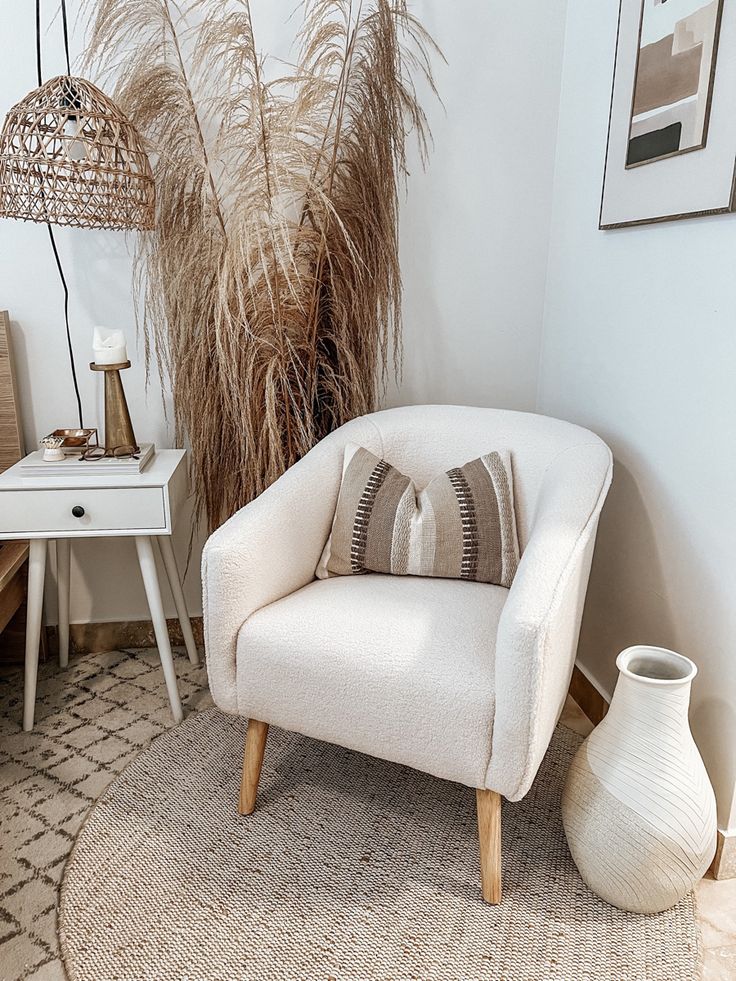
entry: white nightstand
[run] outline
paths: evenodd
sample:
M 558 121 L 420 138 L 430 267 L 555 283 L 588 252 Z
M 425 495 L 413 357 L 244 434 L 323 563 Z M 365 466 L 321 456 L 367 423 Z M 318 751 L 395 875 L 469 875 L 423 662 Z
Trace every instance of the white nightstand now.
M 130 475 L 23 477 L 20 462 L 0 475 L 0 540 L 30 539 L 28 586 L 23 729 L 33 729 L 39 644 L 47 547 L 49 539 L 56 541 L 58 575 L 59 657 L 62 668 L 68 664 L 70 539 L 121 536 L 135 538 L 137 553 L 174 720 L 179 723 L 183 716 L 154 557 L 154 542 L 160 547 L 190 661 L 197 665 L 198 657 L 171 542 L 173 517 L 187 493 L 186 454 L 183 450 L 159 450 L 143 473 Z

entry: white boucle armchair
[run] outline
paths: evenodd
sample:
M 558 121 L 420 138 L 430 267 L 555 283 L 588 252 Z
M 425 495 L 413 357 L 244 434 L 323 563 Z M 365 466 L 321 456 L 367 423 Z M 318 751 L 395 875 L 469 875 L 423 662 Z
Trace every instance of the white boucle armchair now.
M 414 406 L 387 410 L 353 420 L 328 436 L 254 501 L 234 515 L 207 540 L 203 556 L 205 646 L 212 696 L 221 710 L 249 718 L 239 810 L 252 813 L 269 726 L 274 725 L 458 781 L 477 790 L 483 898 L 500 902 L 500 796 L 516 802 L 528 792 L 562 710 L 572 671 L 599 515 L 611 480 L 613 465 L 609 448 L 590 431 L 549 417 L 511 411 L 453 406 Z M 493 450 L 510 450 L 521 560 L 511 589 L 474 582 L 371 574 L 315 580 L 315 569 L 331 528 L 340 483 L 344 445 L 360 444 L 411 477 L 420 488 L 437 474 Z

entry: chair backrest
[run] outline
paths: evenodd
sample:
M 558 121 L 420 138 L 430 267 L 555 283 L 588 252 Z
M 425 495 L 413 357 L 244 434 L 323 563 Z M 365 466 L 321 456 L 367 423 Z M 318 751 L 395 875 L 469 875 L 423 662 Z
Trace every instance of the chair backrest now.
M 560 454 L 573 447 L 602 441 L 590 431 L 570 423 L 537 414 L 498 409 L 442 405 L 420 405 L 384 410 L 349 422 L 334 434 L 344 443 L 354 441 L 376 452 L 376 448 L 365 443 L 366 423 L 375 429 L 376 441 L 384 458 L 414 480 L 420 489 L 439 473 L 494 450 L 508 450 L 511 455 L 518 532 L 522 549 L 527 542 L 533 521 L 535 505 L 546 470 Z

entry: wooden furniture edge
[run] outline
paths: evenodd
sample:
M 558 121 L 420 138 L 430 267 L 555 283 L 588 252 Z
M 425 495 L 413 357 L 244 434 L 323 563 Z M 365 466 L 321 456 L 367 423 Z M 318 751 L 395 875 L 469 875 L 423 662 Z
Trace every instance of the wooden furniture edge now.
M 18 407 L 18 394 L 16 376 L 13 361 L 9 313 L 5 310 L 0 310 L 0 380 L 7 383 L 7 389 L 0 388 L 0 472 L 8 468 L 22 458 L 24 454 Z
M 12 354 L 12 340 L 10 332 L 10 319 L 7 311 L 0 309 L 0 472 L 15 464 L 23 455 L 23 441 L 18 410 L 18 393 Z M 25 565 L 29 551 L 27 542 L 19 540 L 14 542 L 0 543 L 0 634 L 10 624 L 19 625 L 23 617 L 17 615 L 26 598 Z M 6 647 L 8 638 L 0 638 L 0 647 Z
M 29 550 L 28 542 L 23 540 L 7 542 L 0 543 L 0 593 L 12 579 L 27 559 Z
M 13 618 L 26 599 L 26 576 L 25 569 L 21 566 L 12 577 L 7 578 L 0 590 L 0 634 Z

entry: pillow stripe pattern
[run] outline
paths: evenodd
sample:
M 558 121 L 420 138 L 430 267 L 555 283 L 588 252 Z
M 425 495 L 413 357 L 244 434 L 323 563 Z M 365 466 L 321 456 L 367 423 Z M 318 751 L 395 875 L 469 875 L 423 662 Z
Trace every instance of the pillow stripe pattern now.
M 387 476 L 393 468 L 383 460 L 379 460 L 373 468 L 360 497 L 353 524 L 351 551 L 351 571 L 355 574 L 366 572 L 365 561 L 367 545 L 368 528 L 378 494 Z
M 463 547 L 460 574 L 460 578 L 475 580 L 478 572 L 478 564 L 479 542 L 477 517 L 474 498 L 471 492 L 469 483 L 462 468 L 455 468 L 447 472 L 457 498 L 462 528 Z
M 346 446 L 342 480 L 331 534 L 317 569 L 318 578 L 372 571 L 397 575 L 416 575 L 464 579 L 510 586 L 519 560 L 509 456 L 495 451 L 435 477 L 418 495 L 414 483 L 390 464 L 361 447 Z

